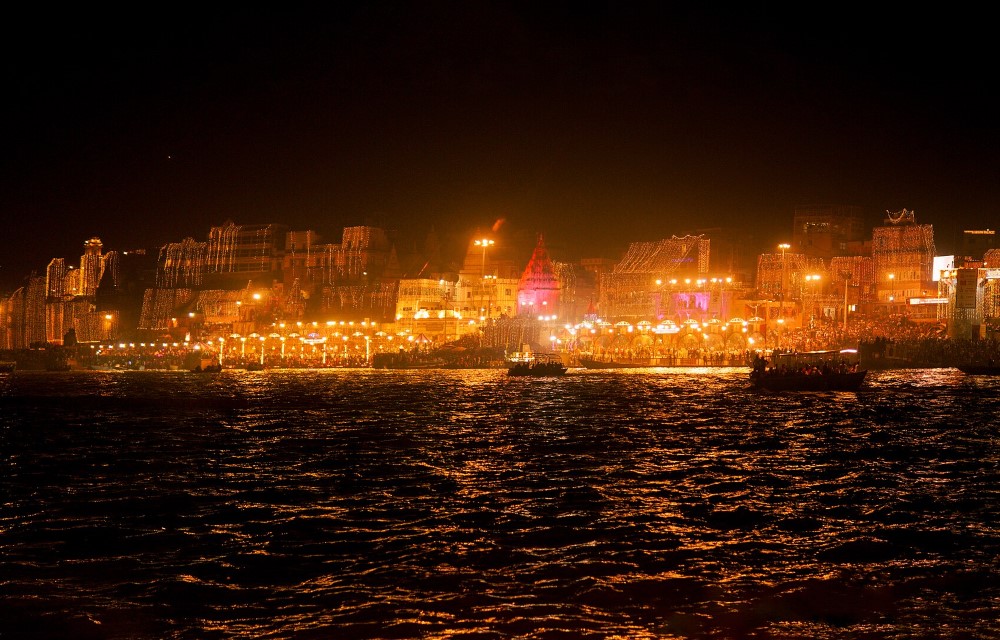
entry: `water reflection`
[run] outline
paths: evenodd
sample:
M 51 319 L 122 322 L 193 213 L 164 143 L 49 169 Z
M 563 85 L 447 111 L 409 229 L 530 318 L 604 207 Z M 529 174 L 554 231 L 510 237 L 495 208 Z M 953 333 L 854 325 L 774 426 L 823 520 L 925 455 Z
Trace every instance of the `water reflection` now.
M 3 463 L 10 499 L 3 502 L 0 538 L 6 581 L 0 584 L 0 617 L 19 633 L 41 628 L 69 637 L 452 637 L 462 634 L 486 637 L 937 637 L 943 627 L 972 638 L 995 632 L 997 522 L 996 381 L 945 370 L 874 373 L 866 390 L 856 393 L 759 394 L 748 389 L 743 370 L 573 371 L 561 380 L 513 380 L 498 371 L 227 372 L 211 378 L 152 372 L 20 376 L 8 381 L 1 394 Z

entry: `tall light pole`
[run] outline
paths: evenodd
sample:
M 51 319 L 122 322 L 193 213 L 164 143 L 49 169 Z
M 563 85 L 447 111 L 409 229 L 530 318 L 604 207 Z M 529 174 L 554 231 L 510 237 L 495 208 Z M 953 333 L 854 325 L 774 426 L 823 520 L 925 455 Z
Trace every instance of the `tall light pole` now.
M 784 295 L 786 279 L 786 265 L 785 254 L 786 250 L 790 248 L 790 245 L 786 243 L 782 243 L 777 246 L 781 252 L 782 271 L 780 287 L 780 294 L 779 298 L 780 302 L 780 317 L 784 318 Z
M 485 290 L 487 284 L 485 268 L 487 248 L 491 246 L 495 243 L 493 239 L 482 238 L 474 241 L 474 245 L 482 247 L 482 268 L 480 284 L 481 288 L 481 297 L 480 302 L 486 297 Z M 481 321 L 489 313 L 484 314 L 480 313 Z
M 813 326 L 815 305 L 815 284 L 820 280 L 821 276 L 818 274 L 805 275 L 806 285 L 806 292 L 808 296 L 809 303 L 808 307 L 809 315 L 809 324 L 810 330 Z
M 845 335 L 848 327 L 848 287 L 851 277 L 851 273 L 847 272 L 844 272 L 844 305 L 843 328 Z
M 488 247 L 494 245 L 495 241 L 491 239 L 484 238 L 475 240 L 474 245 L 482 247 L 482 271 L 481 276 L 485 277 L 486 273 L 485 271 L 486 253 Z
M 889 311 L 891 315 L 894 306 L 894 302 L 895 296 L 894 294 L 895 290 L 894 285 L 895 273 L 889 273 L 888 277 L 890 281 L 891 287 L 889 299 Z

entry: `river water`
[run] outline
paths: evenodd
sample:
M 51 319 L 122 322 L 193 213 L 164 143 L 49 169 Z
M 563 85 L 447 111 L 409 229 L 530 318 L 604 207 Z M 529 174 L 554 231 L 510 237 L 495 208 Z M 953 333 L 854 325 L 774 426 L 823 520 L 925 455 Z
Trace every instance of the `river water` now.
M 765 394 L 748 389 L 746 369 L 665 369 L 634 371 L 573 371 L 558 379 L 509 378 L 499 370 L 384 371 L 356 370 L 237 372 L 92 372 L 0 374 L 0 638 L 1000 638 L 1000 455 L 997 448 L 1000 378 L 970 377 L 952 369 L 873 372 L 862 392 Z

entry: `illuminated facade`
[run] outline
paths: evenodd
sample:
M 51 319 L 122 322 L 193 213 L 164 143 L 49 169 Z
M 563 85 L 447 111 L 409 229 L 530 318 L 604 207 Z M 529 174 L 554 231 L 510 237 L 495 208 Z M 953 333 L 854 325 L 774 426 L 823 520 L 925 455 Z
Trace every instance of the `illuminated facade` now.
M 171 288 L 167 289 L 152 288 L 145 290 L 137 329 L 144 330 L 166 331 L 176 326 L 178 322 L 177 318 L 178 310 L 188 305 L 193 301 L 195 293 L 192 289 L 182 288 Z
M 47 298 L 61 300 L 66 294 L 66 284 L 67 266 L 63 258 L 55 258 L 51 260 L 46 269 L 46 282 Z
M 985 254 L 991 250 L 998 248 L 996 232 L 990 229 L 983 229 L 979 230 L 964 230 L 961 235 L 960 242 L 960 255 L 971 258 L 975 260 L 981 259 L 985 259 Z
M 441 279 L 407 278 L 400 280 L 396 304 L 395 326 L 397 330 L 414 336 L 423 336 L 433 342 L 447 342 L 475 329 L 479 324 L 469 324 L 470 315 L 461 313 L 457 283 Z
M 874 301 L 875 285 L 875 270 L 873 258 L 865 256 L 841 256 L 832 258 L 828 270 L 831 286 L 835 290 L 842 290 L 846 283 L 849 292 L 848 297 L 852 304 L 862 304 Z
M 823 259 L 799 253 L 764 253 L 758 256 L 757 289 L 762 295 L 772 300 L 783 300 L 788 301 L 800 299 L 808 287 L 809 277 L 819 275 L 822 282 L 828 272 Z
M 98 237 L 93 237 L 84 243 L 85 249 L 80 261 L 80 295 L 93 297 L 100 282 L 103 272 L 104 263 L 102 255 L 103 244 Z
M 879 303 L 896 307 L 910 298 L 924 296 L 929 291 L 936 291 L 937 287 L 933 280 L 933 261 L 935 254 L 933 225 L 915 223 L 914 212 L 904 209 L 898 212 L 889 212 L 884 226 L 874 228 L 872 240 L 872 257 L 874 261 L 877 299 Z
M 675 312 L 677 296 L 672 295 L 669 286 L 674 285 L 673 293 L 680 294 L 687 284 L 696 283 L 709 275 L 710 241 L 702 236 L 689 236 L 673 237 L 654 242 L 640 242 L 632 243 L 610 273 L 605 273 L 601 275 L 598 311 L 605 319 L 626 319 L 641 320 Z
M 46 278 L 42 276 L 30 276 L 25 290 L 24 309 L 24 347 L 29 347 L 34 344 L 45 343 L 46 339 Z
M 826 259 L 847 254 L 849 244 L 861 241 L 865 231 L 863 209 L 859 207 L 846 205 L 812 205 L 795 207 L 794 213 L 792 249 L 808 256 Z
M 161 248 L 157 264 L 156 279 L 156 286 L 160 288 L 191 288 L 201 286 L 203 280 L 208 246 L 207 242 L 198 242 L 189 237 L 180 242 L 167 244 Z
M 561 285 L 556 275 L 555 267 L 549 256 L 542 236 L 539 235 L 536 247 L 518 283 L 517 298 L 517 315 L 525 314 L 532 317 L 543 316 L 561 316 L 560 297 Z
M 25 336 L 24 310 L 25 306 L 25 287 L 20 287 L 12 293 L 6 302 L 5 309 L 6 313 L 3 329 L 5 345 L 9 349 L 21 349 L 26 347 Z
M 1000 248 L 986 250 L 983 257 L 985 271 L 983 301 L 983 316 L 986 324 L 994 335 L 1000 334 Z
M 211 287 L 235 283 L 245 284 L 249 278 L 269 287 L 281 271 L 287 227 L 275 224 L 239 225 L 229 222 L 222 226 L 210 228 L 205 259 L 205 272 L 206 284 Z

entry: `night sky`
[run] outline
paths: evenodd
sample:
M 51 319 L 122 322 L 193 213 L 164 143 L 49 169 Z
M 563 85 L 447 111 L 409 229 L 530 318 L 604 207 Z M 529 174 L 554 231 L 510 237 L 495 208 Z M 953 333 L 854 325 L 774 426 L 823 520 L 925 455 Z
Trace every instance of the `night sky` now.
M 745 225 L 764 246 L 788 239 L 795 205 L 836 202 L 864 206 L 873 225 L 887 209 L 913 208 L 919 222 L 935 223 L 942 252 L 961 227 L 996 228 L 1000 198 L 994 33 L 986 15 L 882 11 L 831 5 L 726 9 L 693 8 L 686 3 L 473 2 L 339 3 L 339 13 L 194 10 L 165 5 L 133 13 L 49 13 L 6 22 L 3 35 L 2 164 L 0 210 L 9 241 L 0 261 L 0 285 L 13 286 L 57 256 L 77 261 L 85 239 L 97 234 L 109 249 L 154 247 L 189 236 L 203 240 L 211 224 L 278 222 L 338 239 L 342 226 L 371 223 L 419 240 L 430 227 L 466 235 L 504 218 L 509 228 L 543 232 L 568 258 L 617 254 L 628 241 L 654 239 L 714 225 Z

